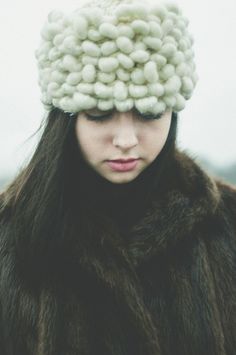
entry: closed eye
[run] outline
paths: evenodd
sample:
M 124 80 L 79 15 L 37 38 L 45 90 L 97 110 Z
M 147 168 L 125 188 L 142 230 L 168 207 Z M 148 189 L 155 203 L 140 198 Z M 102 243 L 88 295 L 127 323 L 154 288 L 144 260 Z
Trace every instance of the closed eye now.
M 103 111 L 95 110 L 95 113 L 94 110 L 93 110 L 89 112 L 90 111 L 85 112 L 86 116 L 89 120 L 96 121 L 101 121 L 106 119 L 111 116 L 114 110 L 115 109 L 107 111 Z
M 155 120 L 159 119 L 163 116 L 164 112 L 162 112 L 158 114 L 154 115 L 156 114 L 150 113 L 142 113 L 135 108 L 134 109 L 134 110 L 138 116 L 140 116 L 142 119 L 147 120 Z
M 94 115 L 86 114 L 86 116 L 89 120 L 96 121 L 101 121 L 106 119 L 110 117 L 111 116 L 110 112 L 109 114 L 103 115 Z
M 156 115 L 150 114 L 140 114 L 140 116 L 146 120 L 150 120 L 159 119 L 162 117 L 163 113 L 160 113 Z
M 113 111 L 109 111 L 108 113 L 101 115 L 102 114 L 94 115 L 91 114 L 87 113 L 86 112 L 86 116 L 89 120 L 94 121 L 103 121 L 111 117 Z M 146 120 L 152 120 L 159 119 L 163 116 L 164 112 L 162 112 L 156 115 L 149 113 L 142 113 L 137 110 L 137 109 L 133 109 L 135 110 L 137 115 L 143 119 Z

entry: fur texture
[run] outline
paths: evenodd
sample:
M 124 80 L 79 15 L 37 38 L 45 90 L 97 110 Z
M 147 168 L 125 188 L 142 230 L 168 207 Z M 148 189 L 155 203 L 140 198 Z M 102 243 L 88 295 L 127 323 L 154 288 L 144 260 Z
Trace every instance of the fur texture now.
M 0 345 L 1 355 L 149 355 L 235 355 L 236 351 L 236 188 L 215 179 L 202 170 L 194 160 L 182 152 L 176 152 L 174 162 L 165 177 L 161 193 L 155 194 L 146 213 L 123 237 L 112 225 L 105 227 L 97 222 L 88 226 L 90 234 L 69 246 L 59 264 L 59 268 L 49 272 L 39 279 L 36 275 L 30 278 L 21 269 L 14 245 L 10 245 L 6 237 L 9 233 L 10 224 L 2 224 L 0 238 L 0 298 L 1 304 Z

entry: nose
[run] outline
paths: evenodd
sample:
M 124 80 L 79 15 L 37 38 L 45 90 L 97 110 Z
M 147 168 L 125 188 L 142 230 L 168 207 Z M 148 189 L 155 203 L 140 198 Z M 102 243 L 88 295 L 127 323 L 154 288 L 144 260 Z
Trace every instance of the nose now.
M 118 118 L 117 121 L 118 122 L 116 126 L 114 135 L 113 140 L 113 142 L 114 146 L 119 147 L 122 149 L 129 149 L 137 145 L 138 141 L 136 133 L 136 128 L 132 117 L 121 113 Z

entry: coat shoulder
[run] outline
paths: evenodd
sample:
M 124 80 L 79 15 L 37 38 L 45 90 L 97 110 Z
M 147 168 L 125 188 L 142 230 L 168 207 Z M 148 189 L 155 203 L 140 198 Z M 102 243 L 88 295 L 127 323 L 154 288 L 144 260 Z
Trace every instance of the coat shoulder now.
M 219 179 L 215 179 L 216 185 L 218 189 L 220 196 L 219 207 L 218 207 L 220 212 L 222 212 L 226 220 L 230 226 L 230 227 L 234 229 L 235 241 L 236 243 L 236 186 Z
M 215 181 L 217 186 L 222 193 L 224 195 L 232 198 L 235 202 L 236 204 L 236 185 L 231 184 L 224 181 L 225 180 L 217 179 L 216 177 Z
M 6 202 L 5 196 L 2 194 L 0 194 L 0 276 L 1 278 L 2 274 L 1 272 L 3 264 L 4 264 L 6 255 L 12 252 L 11 244 L 9 236 L 9 231 L 11 227 L 11 212 L 9 207 Z
M 227 209 L 234 214 L 235 218 L 236 216 L 236 185 L 231 184 L 219 179 L 215 179 L 216 185 L 220 193 L 222 203 L 223 203 L 226 209 Z

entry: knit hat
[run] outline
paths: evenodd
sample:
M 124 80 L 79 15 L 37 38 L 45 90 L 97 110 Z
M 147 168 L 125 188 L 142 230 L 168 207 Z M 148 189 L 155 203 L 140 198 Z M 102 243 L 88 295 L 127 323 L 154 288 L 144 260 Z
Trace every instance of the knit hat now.
M 185 106 L 186 100 L 190 99 L 198 79 L 195 69 L 193 46 L 193 37 L 188 31 L 189 20 L 182 14 L 181 9 L 174 3 L 167 2 L 160 4 L 150 3 L 137 0 L 95 0 L 87 2 L 72 12 L 64 13 L 56 9 L 50 12 L 42 29 L 39 48 L 35 51 L 39 72 L 39 78 L 38 82 L 41 89 L 41 100 L 46 110 L 50 110 L 54 107 L 58 107 L 65 112 L 76 113 L 96 107 L 103 111 L 115 109 L 121 112 L 129 111 L 134 107 L 142 113 L 158 114 L 169 109 L 177 112 L 182 110 Z

